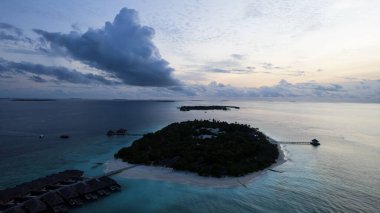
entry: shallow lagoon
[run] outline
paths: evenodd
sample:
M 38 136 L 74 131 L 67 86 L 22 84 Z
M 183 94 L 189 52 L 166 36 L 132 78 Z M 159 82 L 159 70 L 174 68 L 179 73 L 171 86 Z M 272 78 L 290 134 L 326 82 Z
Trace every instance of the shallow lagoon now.
M 183 185 L 162 181 L 124 179 L 116 177 L 123 187 L 123 191 L 75 210 L 73 212 L 164 212 L 237 212 L 270 211 L 278 212 L 291 211 L 355 211 L 376 212 L 378 207 L 377 202 L 380 198 L 380 134 L 378 130 L 380 123 L 380 104 L 335 103 L 277 102 L 177 102 L 123 101 L 94 101 L 68 100 L 45 102 L 22 102 L 0 101 L 0 169 L 2 173 L 0 180 L 0 187 L 5 188 L 44 175 L 67 168 L 75 168 L 84 170 L 88 176 L 102 173 L 104 168 L 98 164 L 110 159 L 119 148 L 130 144 L 137 137 L 117 137 L 109 138 L 104 135 L 107 130 L 124 127 L 135 133 L 142 133 L 157 130 L 172 122 L 193 119 L 216 119 L 250 124 L 259 128 L 269 136 L 281 141 L 300 141 L 309 140 L 315 137 L 323 144 L 317 148 L 303 145 L 285 145 L 288 161 L 277 168 L 285 173 L 268 172 L 245 187 L 221 188 L 211 188 Z M 221 111 L 200 111 L 180 112 L 177 107 L 183 105 L 209 105 L 209 104 L 232 105 L 240 106 L 241 110 Z M 63 133 L 72 135 L 69 140 L 62 140 L 57 137 Z M 46 134 L 45 140 L 38 139 L 37 134 Z

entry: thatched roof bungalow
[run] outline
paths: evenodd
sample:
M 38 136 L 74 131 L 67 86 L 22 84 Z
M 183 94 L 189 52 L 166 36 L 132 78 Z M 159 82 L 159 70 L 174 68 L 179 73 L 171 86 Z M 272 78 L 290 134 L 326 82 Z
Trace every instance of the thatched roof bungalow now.
M 98 195 L 102 196 L 111 194 L 110 190 L 115 191 L 120 189 L 120 185 L 110 178 L 105 176 L 98 179 L 94 178 L 83 181 L 83 172 L 78 170 L 67 170 L 62 172 L 34 180 L 30 182 L 24 183 L 12 188 L 0 190 L 0 212 L 30 213 L 47 212 L 65 212 L 68 210 L 66 204 L 73 206 L 83 205 L 83 198 L 86 200 L 94 200 L 98 198 Z
M 69 199 L 78 198 L 79 196 L 79 194 L 75 191 L 71 188 L 73 187 L 64 187 L 56 191 L 60 194 L 60 196 L 63 198 L 68 200 Z
M 98 180 L 106 183 L 110 185 L 114 185 L 114 184 L 118 185 L 117 182 L 110 178 L 106 176 L 101 176 L 103 177 L 98 178 Z
M 95 193 L 96 191 L 96 189 L 94 189 L 88 185 L 82 182 L 79 183 L 72 186 L 73 188 L 76 192 L 87 200 L 94 200 L 98 198 Z
M 11 207 L 6 207 L 6 209 L 4 209 L 4 210 L 0 208 L 0 212 L 5 213 L 26 213 L 26 211 L 21 207 L 23 206 L 15 205 Z
M 37 213 L 48 212 L 48 209 L 46 205 L 41 200 L 37 198 L 34 198 L 27 201 L 23 204 L 23 208 L 28 211 L 26 212 L 33 213 Z
M 54 192 L 49 192 L 45 194 L 40 197 L 40 199 L 44 202 L 49 206 L 54 206 L 62 204 L 64 204 L 64 200 L 63 199 L 58 193 Z
M 67 212 L 67 208 L 63 199 L 57 192 L 48 192 L 40 197 L 41 200 L 54 212 Z
M 86 184 L 90 185 L 92 188 L 96 189 L 97 194 L 101 196 L 105 196 L 110 194 L 110 191 L 106 190 L 111 186 L 109 184 L 103 181 L 101 181 L 97 179 L 92 179 L 87 181 L 86 180 Z
M 78 206 L 83 204 L 83 201 L 79 198 L 79 194 L 70 187 L 64 187 L 58 190 L 57 191 L 62 198 L 71 206 Z
M 103 188 L 103 184 L 99 181 L 96 179 L 91 179 L 86 181 L 85 182 L 85 183 L 95 190 L 97 190 Z
M 5 204 L 12 200 L 17 199 L 19 199 L 24 196 L 28 194 L 31 191 L 27 188 L 21 187 L 14 187 L 16 188 L 11 188 L 3 190 L 0 191 L 0 204 Z
M 29 200 L 35 198 L 31 196 L 25 196 L 23 197 L 17 197 L 13 199 L 14 203 L 23 203 Z
M 44 194 L 48 192 L 44 190 L 39 190 L 41 191 L 32 191 L 28 194 L 31 196 L 39 196 Z
M 117 182 L 110 178 L 106 176 L 104 176 L 97 179 L 100 181 L 105 183 L 102 183 L 106 185 L 107 185 L 110 190 L 113 191 L 119 191 L 121 187 Z
M 16 197 L 21 196 L 22 196 L 22 192 L 20 192 L 18 188 L 9 188 L 0 191 L 0 204 L 2 204 L 4 205 Z
M 54 175 L 50 176 L 48 176 L 42 179 L 41 182 L 45 184 L 46 185 L 52 185 L 56 184 L 62 180 L 62 179 Z

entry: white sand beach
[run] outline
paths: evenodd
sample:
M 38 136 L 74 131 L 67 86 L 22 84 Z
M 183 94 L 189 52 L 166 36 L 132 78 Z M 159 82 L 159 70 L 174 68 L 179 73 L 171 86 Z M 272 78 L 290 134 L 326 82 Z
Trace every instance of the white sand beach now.
M 166 181 L 178 183 L 183 184 L 193 185 L 205 187 L 223 187 L 221 188 L 241 186 L 253 181 L 257 179 L 264 174 L 270 170 L 268 169 L 273 169 L 278 166 L 286 162 L 285 150 L 283 145 L 278 145 L 279 153 L 280 153 L 276 163 L 265 169 L 261 171 L 251 173 L 241 177 L 225 177 L 221 178 L 209 177 L 203 177 L 191 172 L 176 171 L 170 168 L 155 166 L 150 166 L 140 165 L 124 171 L 117 174 L 117 176 L 126 178 L 135 179 L 145 179 L 161 181 Z M 135 164 L 130 164 L 117 159 L 106 161 L 105 166 L 105 172 L 111 172 L 120 169 L 133 166 Z M 269 140 L 272 142 L 275 140 L 271 139 Z

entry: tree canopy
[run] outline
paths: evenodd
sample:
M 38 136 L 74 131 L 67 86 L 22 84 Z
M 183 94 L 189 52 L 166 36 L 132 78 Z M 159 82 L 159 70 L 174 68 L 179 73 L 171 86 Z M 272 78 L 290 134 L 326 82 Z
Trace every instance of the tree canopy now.
M 212 120 L 196 120 L 177 123 L 173 123 L 154 133 L 150 133 L 137 140 L 129 147 L 122 148 L 115 154 L 115 158 L 119 158 L 128 163 L 170 167 L 176 170 L 195 172 L 202 176 L 224 177 L 225 176 L 240 176 L 263 169 L 276 162 L 279 153 L 276 145 L 270 143 L 265 135 L 257 128 L 253 128 L 248 125 L 235 123 L 230 123 Z

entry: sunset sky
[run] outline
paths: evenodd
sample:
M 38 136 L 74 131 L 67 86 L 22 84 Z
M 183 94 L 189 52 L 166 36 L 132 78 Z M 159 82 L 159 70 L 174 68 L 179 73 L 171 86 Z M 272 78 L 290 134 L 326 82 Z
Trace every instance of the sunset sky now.
M 0 5 L 0 97 L 113 98 L 166 98 L 185 99 L 197 97 L 202 98 L 309 98 L 380 101 L 380 1 L 374 0 L 282 0 L 237 0 L 233 1 L 213 0 L 202 1 L 150 0 L 104 1 L 85 0 L 81 1 L 69 0 L 62 1 L 32 0 L 19 1 L 3 0 Z

